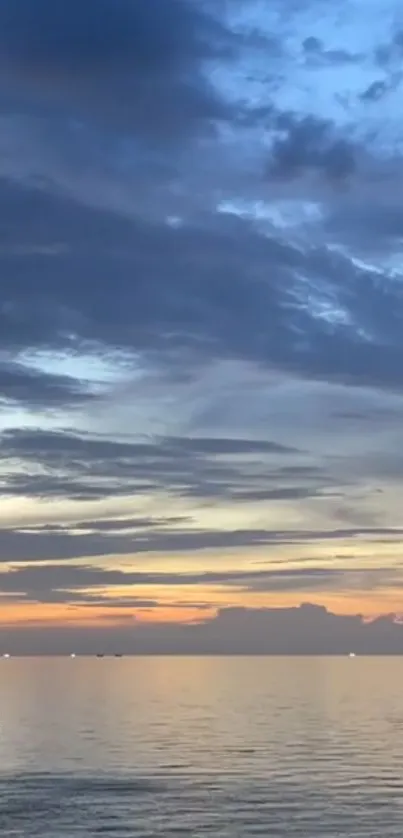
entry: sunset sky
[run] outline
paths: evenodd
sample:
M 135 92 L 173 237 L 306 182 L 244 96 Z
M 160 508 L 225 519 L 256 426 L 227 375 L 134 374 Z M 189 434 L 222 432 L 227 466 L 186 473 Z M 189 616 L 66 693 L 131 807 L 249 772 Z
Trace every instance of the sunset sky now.
M 100 646 L 151 649 L 193 649 L 201 632 L 211 632 L 209 649 L 231 635 L 232 650 L 260 648 L 260 634 L 277 620 L 280 648 L 294 619 L 333 620 L 332 614 L 374 616 L 402 612 L 403 458 L 403 135 L 402 131 L 403 7 L 395 0 L 345 0 L 333 4 L 307 0 L 0 0 L 0 651 L 94 650 Z M 326 607 L 325 611 L 298 607 L 304 603 Z M 254 639 L 242 646 L 251 623 Z

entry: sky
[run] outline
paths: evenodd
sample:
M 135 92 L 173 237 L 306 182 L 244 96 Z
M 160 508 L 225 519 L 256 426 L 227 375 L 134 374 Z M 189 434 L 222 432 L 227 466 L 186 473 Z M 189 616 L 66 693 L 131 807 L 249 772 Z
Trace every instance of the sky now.
M 401 104 L 403 69 L 403 10 L 397 0 L 365 0 L 346 0 L 333 4 L 311 0 L 0 0 L 0 650 L 25 653 L 114 650 L 138 652 L 219 652 L 400 651 L 403 647 L 402 542 L 403 410 L 403 150 Z

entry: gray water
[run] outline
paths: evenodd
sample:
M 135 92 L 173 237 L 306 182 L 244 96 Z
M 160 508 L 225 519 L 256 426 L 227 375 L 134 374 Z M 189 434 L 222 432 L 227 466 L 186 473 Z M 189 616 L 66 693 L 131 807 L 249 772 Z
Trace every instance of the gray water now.
M 401 836 L 403 828 L 403 658 L 178 658 L 90 659 L 0 659 L 0 835 L 4 838 L 23 836 L 141 838 L 156 836 L 206 836 L 210 838 L 246 836 L 351 836 L 358 838 Z

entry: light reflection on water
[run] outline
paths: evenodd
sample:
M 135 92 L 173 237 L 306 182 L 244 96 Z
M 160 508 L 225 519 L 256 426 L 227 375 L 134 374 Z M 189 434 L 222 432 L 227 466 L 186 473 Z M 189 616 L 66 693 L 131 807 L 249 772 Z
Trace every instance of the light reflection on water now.
M 101 835 L 116 838 L 163 836 L 275 836 L 350 836 L 354 838 L 388 838 L 403 834 L 403 658 L 167 658 L 101 659 L 65 659 L 0 660 L 0 833 L 2 837 L 35 836 L 47 838 Z

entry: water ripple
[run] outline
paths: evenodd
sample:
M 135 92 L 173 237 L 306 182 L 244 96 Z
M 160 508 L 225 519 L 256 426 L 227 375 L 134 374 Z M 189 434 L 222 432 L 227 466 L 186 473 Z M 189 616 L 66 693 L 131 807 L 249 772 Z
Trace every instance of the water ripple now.
M 181 838 L 249 838 L 253 836 L 304 838 L 400 838 L 403 820 L 403 739 L 400 735 L 403 664 L 400 660 L 355 659 L 353 678 L 350 660 L 265 660 L 265 667 L 259 659 L 156 659 L 122 660 L 118 676 L 110 677 L 110 660 L 78 661 L 72 672 L 71 661 L 8 661 L 6 680 L 0 682 L 0 838 L 109 838 Z

